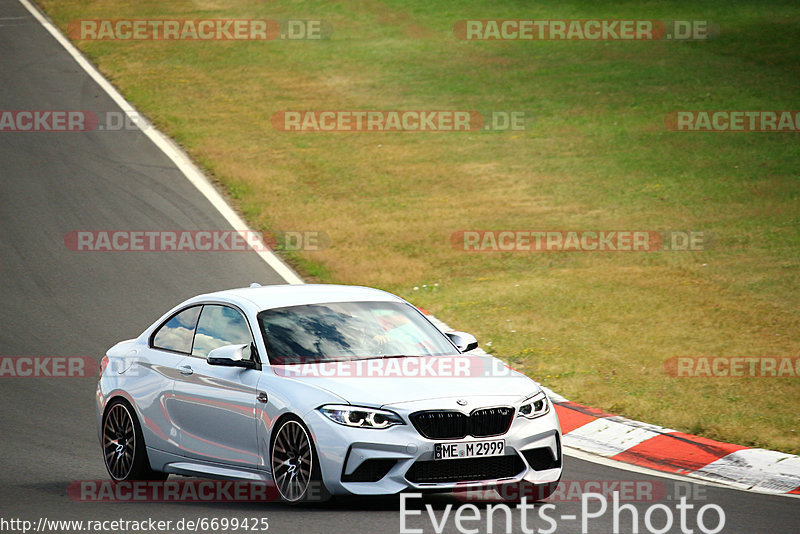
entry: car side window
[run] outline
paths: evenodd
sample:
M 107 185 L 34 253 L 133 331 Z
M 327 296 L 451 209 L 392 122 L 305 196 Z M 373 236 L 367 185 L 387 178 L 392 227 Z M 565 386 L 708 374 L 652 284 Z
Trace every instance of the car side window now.
M 198 319 L 202 306 L 194 306 L 179 312 L 174 315 L 155 332 L 152 339 L 152 346 L 155 348 L 184 353 L 191 353 L 193 340 Z
M 222 346 L 244 344 L 250 345 L 253 341 L 247 322 L 243 315 L 237 310 L 228 306 L 218 305 L 205 305 L 200 315 L 194 339 L 194 343 L 191 355 L 205 358 L 211 350 Z

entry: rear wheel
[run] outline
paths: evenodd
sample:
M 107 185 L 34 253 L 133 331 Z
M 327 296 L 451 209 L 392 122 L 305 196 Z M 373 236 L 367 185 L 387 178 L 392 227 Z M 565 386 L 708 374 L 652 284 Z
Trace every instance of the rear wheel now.
M 271 465 L 274 482 L 283 500 L 291 504 L 314 502 L 323 502 L 329 499 L 330 495 L 322 481 L 321 472 L 313 442 L 308 431 L 299 419 L 293 417 L 282 420 L 279 425 L 277 430 L 273 435 L 271 450 Z
M 168 474 L 153 471 L 150 467 L 146 452 L 145 445 L 141 429 L 132 409 L 126 402 L 119 399 L 111 402 L 104 416 L 102 442 L 105 465 L 111 478 L 117 481 L 140 480 L 164 480 Z

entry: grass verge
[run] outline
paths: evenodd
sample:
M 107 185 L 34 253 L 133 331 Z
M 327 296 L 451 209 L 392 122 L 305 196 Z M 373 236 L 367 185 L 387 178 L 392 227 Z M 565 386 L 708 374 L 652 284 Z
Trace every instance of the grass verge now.
M 583 1 L 521 6 L 515 2 L 448 3 L 413 0 L 382 2 L 194 1 L 39 0 L 40 4 L 64 31 L 70 21 L 86 18 L 214 18 L 323 19 L 334 29 L 332 39 L 317 41 L 224 42 L 148 41 L 79 41 L 78 45 L 127 98 L 186 149 L 235 198 L 250 223 L 261 229 L 326 231 L 329 247 L 292 255 L 304 271 L 321 280 L 377 286 L 398 293 L 462 329 L 475 332 L 484 347 L 570 399 L 633 418 L 726 441 L 800 453 L 800 377 L 676 379 L 665 374 L 664 362 L 673 356 L 795 356 L 799 353 L 800 145 L 797 133 L 684 133 L 665 130 L 664 115 L 678 109 L 797 109 L 800 50 L 800 6 L 791 2 L 622 2 L 606 7 Z M 482 18 L 568 19 L 595 18 L 712 20 L 720 26 L 720 37 L 706 42 L 468 42 L 453 38 L 453 21 Z M 450 246 L 451 233 L 470 230 L 702 230 L 715 235 L 713 248 L 695 252 L 609 253 L 465 253 Z M 429 133 L 301 133 L 277 131 L 269 122 L 276 111 L 289 110 L 448 109 L 525 111 L 528 117 L 524 131 Z

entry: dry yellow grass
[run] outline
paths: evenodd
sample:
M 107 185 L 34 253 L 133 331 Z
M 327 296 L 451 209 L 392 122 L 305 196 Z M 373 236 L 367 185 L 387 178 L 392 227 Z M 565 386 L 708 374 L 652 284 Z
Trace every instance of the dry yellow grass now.
M 791 41 L 769 42 L 757 9 L 736 14 L 706 6 L 702 15 L 727 25 L 729 40 L 697 46 L 662 43 L 466 43 L 452 39 L 452 20 L 468 17 L 455 6 L 435 7 L 428 2 L 331 4 L 189 2 L 45 1 L 40 2 L 61 27 L 80 17 L 199 17 L 324 18 L 335 28 L 333 40 L 322 42 L 223 43 L 78 43 L 129 99 L 179 142 L 228 192 L 252 225 L 265 230 L 321 230 L 330 236 L 329 248 L 289 256 L 312 278 L 386 288 L 428 309 L 452 325 L 476 333 L 482 345 L 570 399 L 648 422 L 733 442 L 800 452 L 800 378 L 679 379 L 666 376 L 663 365 L 672 356 L 794 356 L 800 354 L 798 272 L 800 182 L 796 168 L 798 148 L 794 135 L 679 135 L 663 131 L 664 112 L 677 108 L 773 109 L 795 100 L 797 62 L 760 64 L 759 48 L 793 55 Z M 700 252 L 606 253 L 463 253 L 449 245 L 452 232 L 471 229 L 706 230 L 716 234 L 715 248 Z M 414 133 L 291 133 L 274 130 L 269 121 L 276 111 L 291 109 L 442 109 L 523 110 L 536 113 L 522 132 Z M 564 11 L 531 5 L 523 17 L 561 18 Z M 494 16 L 522 17 L 512 6 L 497 4 Z M 637 13 L 638 5 L 620 4 L 606 16 Z M 581 19 L 581 6 L 561 8 Z M 646 18 L 671 18 L 650 12 Z

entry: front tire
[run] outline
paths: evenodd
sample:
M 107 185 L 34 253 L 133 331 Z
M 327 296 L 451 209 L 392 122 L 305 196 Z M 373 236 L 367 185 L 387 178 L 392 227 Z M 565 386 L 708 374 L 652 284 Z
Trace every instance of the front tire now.
M 281 421 L 272 439 L 270 459 L 273 479 L 281 497 L 286 503 L 293 504 L 327 501 L 331 496 L 322 482 L 321 471 L 313 442 L 308 431 L 303 423 L 295 417 L 290 417 Z
M 134 411 L 129 404 L 119 398 L 112 401 L 107 409 L 103 419 L 103 431 L 102 442 L 104 462 L 108 472 L 112 479 L 116 481 L 145 480 L 166 480 L 167 474 L 154 471 L 150 468 L 142 432 Z

